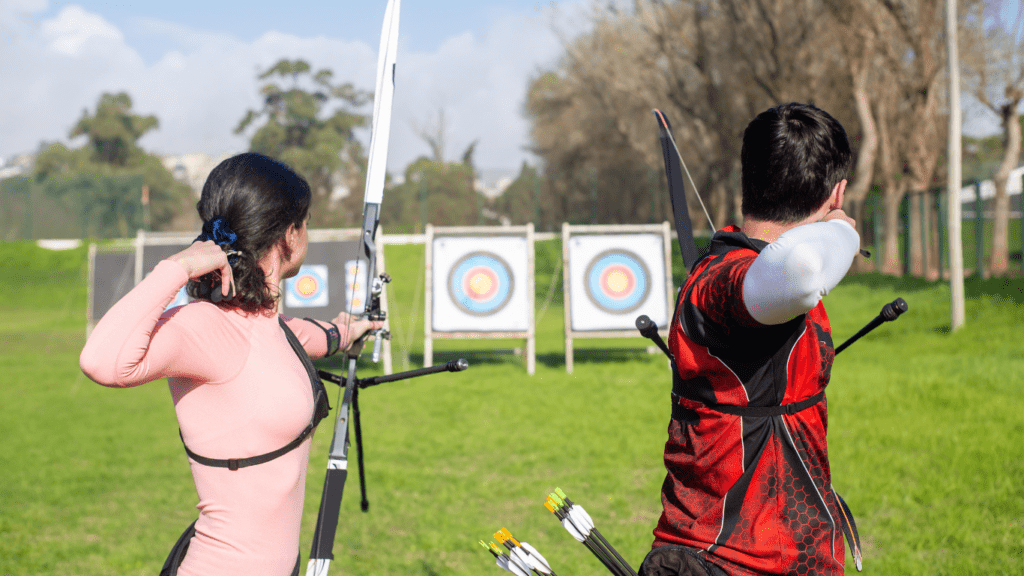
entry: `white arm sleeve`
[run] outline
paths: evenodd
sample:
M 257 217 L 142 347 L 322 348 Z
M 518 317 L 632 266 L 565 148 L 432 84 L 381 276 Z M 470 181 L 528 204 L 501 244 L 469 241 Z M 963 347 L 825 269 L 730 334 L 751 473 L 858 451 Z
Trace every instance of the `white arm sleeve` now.
M 860 236 L 849 223 L 838 219 L 799 226 L 786 231 L 775 241 L 764 248 L 749 268 L 743 284 L 743 298 L 748 311 L 755 320 L 766 325 L 781 324 L 809 311 L 845 276 L 859 250 Z

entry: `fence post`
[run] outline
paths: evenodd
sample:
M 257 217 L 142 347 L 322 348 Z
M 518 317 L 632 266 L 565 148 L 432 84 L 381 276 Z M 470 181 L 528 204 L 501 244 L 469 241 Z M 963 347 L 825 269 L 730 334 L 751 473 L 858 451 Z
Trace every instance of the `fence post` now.
M 880 269 L 882 265 L 882 229 L 881 222 L 884 222 L 884 216 L 882 213 L 880 196 L 876 194 L 872 196 L 872 205 L 873 217 L 872 222 L 876 269 Z
M 911 271 L 911 262 L 910 264 L 911 250 L 910 246 L 912 240 L 911 235 L 910 216 L 910 194 L 904 194 L 901 203 L 901 214 L 903 217 L 903 237 L 904 241 L 903 262 L 903 271 L 904 275 L 910 275 Z
M 928 254 L 930 247 L 928 241 L 928 228 L 931 222 L 929 217 L 930 209 L 930 204 L 928 201 L 928 192 L 925 190 L 921 190 L 919 201 L 920 206 L 921 228 L 922 256 L 922 269 L 924 278 L 928 278 Z
M 935 204 L 938 221 L 937 231 L 938 237 L 938 268 L 940 281 L 944 276 L 944 269 L 946 260 L 945 255 L 945 242 L 946 244 L 944 229 L 945 218 L 944 213 L 944 202 L 945 196 L 941 189 L 936 191 L 935 200 Z
M 985 275 L 984 270 L 984 231 L 983 227 L 984 221 L 984 206 L 981 194 L 981 182 L 976 180 L 975 185 L 976 196 L 975 205 L 975 231 L 976 253 L 976 268 L 977 274 L 980 279 L 984 279 Z

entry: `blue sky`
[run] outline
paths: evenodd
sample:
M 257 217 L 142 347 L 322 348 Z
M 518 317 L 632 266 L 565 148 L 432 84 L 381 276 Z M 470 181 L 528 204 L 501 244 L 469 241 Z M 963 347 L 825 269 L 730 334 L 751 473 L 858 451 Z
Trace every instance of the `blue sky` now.
M 259 107 L 257 73 L 283 57 L 307 59 L 315 68 L 332 68 L 336 78 L 372 90 L 385 0 L 300 0 L 270 2 L 249 0 L 109 1 L 0 0 L 0 99 L 7 104 L 0 109 L 0 159 L 36 150 L 41 141 L 63 141 L 85 108 L 92 110 L 101 92 L 126 91 L 132 96 L 136 113 L 157 115 L 161 128 L 143 137 L 141 144 L 152 152 L 224 154 L 245 150 L 246 139 L 231 132 L 247 109 Z M 587 0 L 405 0 L 402 4 L 398 64 L 389 171 L 397 173 L 428 148 L 414 131 L 435 122 L 442 108 L 448 125 L 446 156 L 455 160 L 475 140 L 478 167 L 514 169 L 533 158 L 526 152 L 528 126 L 521 112 L 528 80 L 540 70 L 554 65 L 562 51 L 558 33 L 573 34 L 586 25 L 580 13 Z
M 0 159 L 36 150 L 42 141 L 63 141 L 85 108 L 92 110 L 102 92 L 126 91 L 132 96 L 136 113 L 157 115 L 161 126 L 140 141 L 149 151 L 173 154 L 200 153 L 219 155 L 245 150 L 247 139 L 232 132 L 247 110 L 260 107 L 257 75 L 282 57 L 306 59 L 316 68 L 331 68 L 337 81 L 349 81 L 369 91 L 373 85 L 385 0 L 228 0 L 124 1 L 0 0 L 0 125 Z M 444 110 L 448 159 L 457 159 L 474 140 L 478 167 L 515 172 L 523 161 L 536 162 L 526 150 L 529 126 L 521 111 L 529 79 L 542 69 L 554 66 L 562 51 L 562 39 L 586 29 L 584 11 L 590 0 L 403 0 L 402 5 L 397 80 L 388 171 L 398 175 L 413 159 L 430 151 L 415 131 L 434 123 Z M 969 113 L 966 129 L 977 134 L 997 129 L 990 115 Z

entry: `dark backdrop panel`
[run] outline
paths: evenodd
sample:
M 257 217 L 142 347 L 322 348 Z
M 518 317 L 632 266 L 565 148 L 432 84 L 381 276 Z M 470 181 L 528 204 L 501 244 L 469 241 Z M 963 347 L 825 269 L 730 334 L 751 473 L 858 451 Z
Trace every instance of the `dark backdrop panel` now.
M 305 266 L 321 265 L 327 267 L 327 282 L 328 302 L 326 306 L 312 306 L 294 307 L 288 306 L 282 297 L 282 312 L 290 316 L 314 318 L 324 320 L 330 320 L 349 307 L 347 300 L 347 284 L 345 263 L 356 259 L 365 261 L 361 256 L 361 243 L 357 241 L 327 241 L 325 242 L 310 242 L 304 262 Z
M 93 269 L 91 292 L 91 298 L 92 322 L 99 320 L 108 310 L 134 286 L 135 262 L 135 252 L 97 252 L 92 263 Z
M 157 245 L 143 245 L 142 270 L 142 278 L 145 278 L 155 267 L 159 262 L 189 247 L 193 243 L 190 241 L 179 244 Z

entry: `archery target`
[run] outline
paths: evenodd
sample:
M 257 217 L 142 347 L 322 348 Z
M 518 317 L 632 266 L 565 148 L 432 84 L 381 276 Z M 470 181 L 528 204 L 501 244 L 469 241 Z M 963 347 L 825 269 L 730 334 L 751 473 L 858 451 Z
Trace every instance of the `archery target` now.
M 528 297 L 523 287 L 527 285 L 528 258 L 526 238 L 521 237 L 441 237 L 434 240 L 432 247 L 432 331 L 476 331 L 483 332 L 526 331 L 528 326 Z
M 363 260 L 350 260 L 345 263 L 346 292 L 349 305 L 349 313 L 355 315 L 360 315 L 365 312 L 367 303 L 365 299 L 368 293 L 366 267 L 367 269 L 367 262 Z
M 588 266 L 585 275 L 586 281 L 585 285 L 587 296 L 593 305 L 608 313 L 616 314 L 634 311 L 649 297 L 650 292 L 649 271 L 640 256 L 626 249 L 612 249 L 599 254 Z
M 572 329 L 576 331 L 619 330 L 635 329 L 635 319 L 645 313 L 659 326 L 668 326 L 668 309 L 665 273 L 663 236 L 654 234 L 617 235 L 574 235 L 569 242 L 569 252 L 570 312 Z
M 324 265 L 302 265 L 295 277 L 285 279 L 285 306 L 292 308 L 299 308 L 322 307 L 329 305 L 328 279 L 328 268 Z
M 513 292 L 513 277 L 509 265 L 497 254 L 485 252 L 475 252 L 462 257 L 451 270 L 448 280 L 449 299 L 464 312 L 468 314 L 483 316 L 491 315 L 499 311 L 508 303 Z

